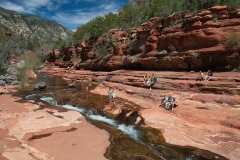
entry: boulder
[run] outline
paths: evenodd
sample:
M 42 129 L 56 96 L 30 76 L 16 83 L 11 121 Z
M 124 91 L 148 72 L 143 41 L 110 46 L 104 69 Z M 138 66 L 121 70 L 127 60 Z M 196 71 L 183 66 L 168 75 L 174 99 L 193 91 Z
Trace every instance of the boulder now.
M 45 82 L 41 82 L 36 84 L 35 83 L 34 88 L 36 90 L 45 89 L 47 86 Z
M 0 85 L 4 86 L 3 85 L 7 83 L 3 80 L 0 80 Z
M 69 84 L 68 83 L 68 88 L 75 88 L 77 86 L 73 83 Z
M 18 80 L 14 80 L 9 84 L 14 85 L 20 84 L 19 83 L 19 81 Z
M 30 70 L 26 72 L 26 75 L 28 79 L 36 79 L 37 75 L 31 70 Z

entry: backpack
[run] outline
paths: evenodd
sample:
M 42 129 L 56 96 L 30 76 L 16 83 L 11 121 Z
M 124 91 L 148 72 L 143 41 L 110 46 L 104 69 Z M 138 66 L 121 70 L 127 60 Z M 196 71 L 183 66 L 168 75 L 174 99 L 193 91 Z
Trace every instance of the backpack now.
M 152 81 L 154 83 L 158 82 L 157 81 L 157 78 L 155 76 Z

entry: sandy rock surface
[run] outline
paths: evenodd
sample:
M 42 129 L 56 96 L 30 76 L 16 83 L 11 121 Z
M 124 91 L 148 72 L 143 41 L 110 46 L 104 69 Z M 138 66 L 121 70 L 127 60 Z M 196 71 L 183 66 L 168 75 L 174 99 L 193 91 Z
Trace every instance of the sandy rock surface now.
M 73 79 L 81 81 L 83 79 L 96 81 L 103 80 L 103 83 L 90 92 L 103 95 L 107 95 L 108 86 L 115 86 L 117 90 L 117 96 L 128 100 L 137 104 L 143 108 L 140 113 L 144 120 L 146 125 L 160 130 L 168 143 L 183 146 L 191 146 L 210 151 L 221 155 L 233 160 L 240 159 L 240 133 L 239 129 L 240 125 L 240 98 L 238 92 L 238 86 L 240 86 L 238 73 L 229 72 L 215 73 L 215 78 L 208 82 L 198 82 L 194 80 L 197 73 L 168 72 L 152 71 L 149 74 L 155 73 L 158 78 L 157 84 L 153 86 L 152 90 L 145 86 L 140 85 L 144 72 L 132 71 L 97 72 L 73 70 L 51 67 L 41 71 L 48 74 L 62 76 L 65 80 Z M 105 159 L 103 155 L 109 143 L 108 139 L 109 135 L 105 132 L 87 123 L 85 119 L 78 113 L 72 111 L 64 112 L 59 112 L 55 109 L 47 110 L 36 110 L 39 106 L 31 101 L 27 103 L 21 103 L 17 102 L 18 97 L 13 97 L 9 94 L 2 94 L 0 98 L 1 117 L 0 130 L 2 140 L 0 147 L 1 156 L 0 159 L 13 159 L 21 156 L 27 160 L 34 157 L 40 159 L 66 159 L 66 153 L 73 159 L 79 159 L 78 155 L 89 157 L 86 159 Z M 172 112 L 159 107 L 160 101 L 163 95 L 171 95 L 177 99 L 179 105 Z M 109 105 L 106 104 L 106 110 Z
M 107 95 L 108 86 L 115 86 L 117 89 L 117 96 L 133 102 L 143 107 L 144 109 L 140 111 L 141 116 L 144 118 L 146 125 L 159 129 L 163 133 L 164 137 L 168 143 L 184 146 L 192 146 L 219 154 L 233 160 L 240 159 L 240 129 L 239 131 L 240 123 L 240 98 L 238 90 L 240 84 L 238 80 L 240 75 L 236 72 L 222 72 L 214 73 L 215 76 L 208 82 L 201 81 L 201 82 L 195 80 L 198 73 L 196 72 L 172 72 L 148 71 L 148 75 L 154 73 L 158 78 L 158 82 L 154 85 L 152 90 L 145 86 L 141 85 L 143 76 L 146 72 L 142 71 L 126 71 L 122 70 L 111 72 L 95 72 L 74 70 L 68 71 L 58 68 L 53 68 L 43 71 L 50 74 L 59 75 L 67 79 L 86 79 L 90 78 L 98 82 L 99 79 L 104 79 L 103 85 L 98 87 L 94 90 L 91 90 L 92 93 Z M 171 95 L 177 99 L 179 106 L 172 111 L 169 111 L 159 107 L 160 102 L 163 95 Z
M 84 159 L 94 160 L 97 159 L 106 159 L 103 155 L 106 149 L 111 144 L 108 140 L 109 136 L 107 132 L 87 123 L 84 117 L 80 113 L 73 111 L 60 112 L 55 109 L 44 109 L 38 110 L 39 106 L 38 104 L 33 104 L 33 101 L 29 101 L 23 104 L 17 101 L 21 98 L 14 97 L 10 94 L 1 94 L 0 98 L 0 159 L 3 160 L 9 159 L 10 160 L 31 160 L 36 159 L 49 160 L 53 159 L 64 160 L 69 159 L 74 160 L 78 160 L 80 157 Z M 11 85 L 7 88 L 13 92 L 16 91 Z

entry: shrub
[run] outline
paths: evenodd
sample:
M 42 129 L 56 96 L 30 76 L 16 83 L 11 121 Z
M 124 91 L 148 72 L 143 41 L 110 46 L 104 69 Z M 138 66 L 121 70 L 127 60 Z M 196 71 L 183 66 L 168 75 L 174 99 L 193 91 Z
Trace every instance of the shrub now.
M 20 82 L 18 83 L 22 86 L 26 86 L 29 82 L 29 80 L 26 76 L 26 72 L 29 70 L 33 70 L 36 69 L 40 67 L 42 63 L 40 59 L 38 58 L 36 54 L 25 54 L 27 53 L 20 55 L 20 61 L 16 64 L 15 69 L 17 73 L 17 77 Z
M 71 59 L 71 62 L 81 62 L 82 61 L 81 58 L 77 58 L 75 57 Z
M 213 13 L 212 15 L 212 19 L 216 24 L 218 22 L 218 18 L 216 13 Z
M 233 48 L 237 46 L 239 43 L 239 37 L 238 39 L 237 35 L 235 31 L 233 31 L 232 30 L 231 35 L 227 40 L 227 45 L 229 48 Z
M 107 53 L 107 48 L 106 44 L 104 45 L 95 45 L 94 48 L 94 52 L 98 54 L 97 55 L 104 57 Z
M 238 66 L 235 71 L 238 72 L 240 72 L 240 66 Z

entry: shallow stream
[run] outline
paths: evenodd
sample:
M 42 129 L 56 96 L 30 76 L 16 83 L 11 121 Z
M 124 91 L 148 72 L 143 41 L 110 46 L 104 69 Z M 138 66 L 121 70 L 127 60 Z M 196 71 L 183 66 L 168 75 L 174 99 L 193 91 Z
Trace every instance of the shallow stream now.
M 88 90 L 92 89 L 97 85 L 85 80 L 84 84 L 78 82 L 76 88 L 67 88 L 68 82 L 62 79 L 61 77 L 49 76 L 43 74 L 39 74 L 37 79 L 29 86 L 19 90 L 16 96 L 21 96 L 23 102 L 27 99 L 32 99 L 37 102 L 41 101 L 45 104 L 39 109 L 47 107 L 54 108 L 60 110 L 74 110 L 79 112 L 87 118 L 88 122 L 110 133 L 110 139 L 111 144 L 107 149 L 104 155 L 107 159 L 118 160 L 184 160 L 211 160 L 218 159 L 225 160 L 226 158 L 208 151 L 192 147 L 184 147 L 168 144 L 165 142 L 161 132 L 153 128 L 129 125 L 129 121 L 123 120 L 125 118 L 120 116 L 117 120 L 112 119 L 105 116 L 99 112 L 108 101 L 107 96 L 104 96 L 90 93 L 86 88 L 87 83 L 89 87 Z M 115 103 L 120 106 L 124 106 L 132 109 L 138 111 L 142 109 L 141 107 L 125 99 L 117 98 Z M 39 91 L 33 89 L 33 85 L 40 82 L 47 82 L 47 88 Z

